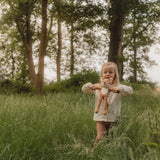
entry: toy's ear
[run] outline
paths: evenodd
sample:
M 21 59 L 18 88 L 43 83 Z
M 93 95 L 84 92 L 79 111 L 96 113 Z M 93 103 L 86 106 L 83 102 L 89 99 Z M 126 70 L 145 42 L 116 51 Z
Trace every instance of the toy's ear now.
M 107 83 L 107 82 L 103 82 L 101 83 L 102 87 L 109 88 L 110 84 Z

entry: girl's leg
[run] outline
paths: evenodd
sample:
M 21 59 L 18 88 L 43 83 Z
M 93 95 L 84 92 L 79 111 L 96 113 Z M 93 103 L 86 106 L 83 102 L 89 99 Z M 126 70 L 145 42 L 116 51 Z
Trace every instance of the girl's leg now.
M 113 126 L 114 123 L 113 122 L 109 122 L 97 121 L 97 135 L 94 145 L 93 149 L 95 149 L 97 147 L 98 141 L 102 138 L 105 133 L 106 131 L 108 136 L 109 133 L 109 129 Z
M 102 121 L 97 121 L 97 135 L 96 139 L 99 140 L 102 138 L 106 130 L 106 127 L 104 122 Z
M 97 121 L 97 125 L 96 123 L 97 127 L 97 135 L 93 148 L 96 148 L 99 140 L 102 138 L 106 130 L 106 127 L 104 122 L 102 121 Z

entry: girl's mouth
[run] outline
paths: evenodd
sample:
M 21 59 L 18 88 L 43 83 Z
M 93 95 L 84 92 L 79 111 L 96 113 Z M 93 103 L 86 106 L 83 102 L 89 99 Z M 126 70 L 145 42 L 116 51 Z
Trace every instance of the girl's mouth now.
M 105 79 L 113 80 L 112 79 L 114 78 L 110 77 L 105 77 Z

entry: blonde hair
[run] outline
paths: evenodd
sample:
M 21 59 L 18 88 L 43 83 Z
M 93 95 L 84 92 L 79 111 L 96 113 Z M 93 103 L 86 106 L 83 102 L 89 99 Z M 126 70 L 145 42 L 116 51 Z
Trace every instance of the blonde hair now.
M 101 76 L 102 78 L 102 73 L 104 68 L 109 67 L 113 67 L 115 73 L 115 77 L 113 83 L 113 85 L 117 86 L 120 82 L 119 81 L 119 76 L 117 64 L 113 62 L 107 62 L 106 64 L 105 62 L 102 66 L 101 71 Z

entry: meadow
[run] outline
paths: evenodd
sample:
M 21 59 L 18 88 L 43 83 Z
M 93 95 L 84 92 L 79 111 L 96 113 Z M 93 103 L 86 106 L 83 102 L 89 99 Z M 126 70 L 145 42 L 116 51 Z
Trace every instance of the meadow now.
M 110 134 L 106 136 L 100 141 L 96 150 L 92 153 L 92 148 L 96 135 L 96 124 L 93 120 L 94 103 L 94 99 L 92 95 L 87 95 L 79 91 L 75 92 L 58 93 L 48 94 L 42 97 L 30 95 L 0 95 L 0 160 L 159 160 L 160 158 L 160 94 L 150 90 L 145 89 L 134 91 L 134 95 L 127 97 L 123 97 L 122 102 L 122 116 L 120 122 L 110 130 Z

